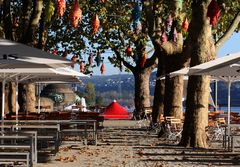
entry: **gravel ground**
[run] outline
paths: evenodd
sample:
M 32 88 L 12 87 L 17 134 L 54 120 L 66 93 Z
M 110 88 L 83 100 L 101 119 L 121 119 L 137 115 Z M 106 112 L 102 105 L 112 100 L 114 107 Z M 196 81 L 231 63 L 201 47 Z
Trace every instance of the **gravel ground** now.
M 153 132 L 147 132 L 145 128 L 138 126 L 136 121 L 125 121 L 113 120 L 104 122 L 104 129 L 98 134 L 99 141 L 97 146 L 92 145 L 86 146 L 82 145 L 82 143 L 72 142 L 67 142 L 62 144 L 59 152 L 54 156 L 49 156 L 46 160 L 34 165 L 34 167 L 186 167 L 190 167 L 197 166 L 201 167 L 234 166 L 240 166 L 240 153 L 235 153 L 225 152 L 221 149 L 221 143 L 212 143 L 212 149 L 194 150 L 196 149 L 178 147 L 175 142 L 157 138 L 157 135 Z

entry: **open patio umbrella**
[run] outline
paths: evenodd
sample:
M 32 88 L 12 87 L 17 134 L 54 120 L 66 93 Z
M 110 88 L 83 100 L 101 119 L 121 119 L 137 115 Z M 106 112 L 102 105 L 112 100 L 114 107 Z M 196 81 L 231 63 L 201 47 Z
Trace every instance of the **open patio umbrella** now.
M 74 62 L 69 61 L 62 57 L 51 54 L 36 48 L 30 47 L 26 45 L 8 40 L 6 39 L 0 39 L 0 68 L 23 68 L 27 65 L 29 69 L 31 65 L 27 63 L 33 63 L 32 66 L 39 67 L 39 68 L 49 66 L 51 63 L 51 67 L 56 67 L 70 65 Z
M 35 48 L 30 47 L 26 45 L 8 40 L 4 39 L 0 39 L 0 69 L 5 69 L 28 68 L 28 69 L 33 68 L 46 68 L 53 67 L 51 68 L 64 67 L 72 64 L 74 63 L 70 61 L 63 58 L 59 56 L 55 56 L 51 54 Z M 2 87 L 2 113 L 4 113 L 5 89 L 5 84 L 7 80 L 10 80 L 14 78 L 17 80 L 19 79 L 19 73 L 14 73 L 6 74 L 6 72 L 2 72 L 0 71 L 1 75 Z
M 26 68 L 6 69 L 0 69 L 0 77 L 2 73 L 3 76 L 4 74 L 4 80 L 2 81 L 6 81 L 6 76 L 8 81 L 12 81 L 11 80 L 16 82 L 16 87 L 18 87 L 18 83 L 21 82 L 27 82 L 44 81 L 54 80 L 57 81 L 67 81 L 71 76 L 71 80 L 77 81 L 75 80 L 77 79 L 73 77 L 80 77 L 87 76 L 83 74 L 72 69 L 68 67 L 60 67 L 58 68 L 30 68 L 32 69 Z M 18 117 L 18 102 L 16 99 L 16 120 Z M 4 92 L 4 88 L 3 90 L 3 96 L 2 94 L 3 102 L 3 107 L 4 105 L 4 99 L 5 95 Z M 4 117 L 4 108 L 2 108 L 2 120 Z M 17 100 L 18 93 L 18 89 L 16 89 L 16 98 Z
M 196 66 L 191 67 L 191 68 L 179 70 L 169 74 L 171 75 L 169 76 L 184 75 L 208 75 L 212 76 L 212 77 L 223 81 L 228 82 L 228 118 L 227 122 L 228 126 L 228 138 L 230 135 L 230 96 L 231 98 L 230 92 L 231 82 L 238 81 L 240 80 L 240 53 L 236 53 L 230 55 L 213 60 Z

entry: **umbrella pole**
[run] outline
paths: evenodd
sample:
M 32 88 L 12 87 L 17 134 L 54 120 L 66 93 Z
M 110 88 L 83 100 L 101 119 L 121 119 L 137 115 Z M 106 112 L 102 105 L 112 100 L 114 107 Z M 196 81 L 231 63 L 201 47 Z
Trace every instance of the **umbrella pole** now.
M 218 96 L 218 92 L 217 94 L 218 89 L 217 88 L 218 82 L 219 81 L 215 80 L 215 90 L 214 88 L 215 92 L 215 111 L 219 110 L 218 109 L 218 98 L 217 100 Z
M 40 83 L 37 84 L 38 90 L 38 113 L 40 113 Z
M 230 92 L 231 86 L 231 82 L 229 78 L 228 83 L 228 122 L 227 120 L 228 126 L 228 139 L 230 139 L 230 116 L 231 118 L 230 111 L 230 99 L 231 93 Z
M 18 77 L 16 77 L 16 123 L 18 126 Z
M 1 120 L 2 122 L 2 126 L 1 130 L 3 133 L 4 129 L 4 126 L 3 128 L 4 122 L 5 108 L 5 89 L 6 79 L 4 78 L 2 82 L 2 116 Z

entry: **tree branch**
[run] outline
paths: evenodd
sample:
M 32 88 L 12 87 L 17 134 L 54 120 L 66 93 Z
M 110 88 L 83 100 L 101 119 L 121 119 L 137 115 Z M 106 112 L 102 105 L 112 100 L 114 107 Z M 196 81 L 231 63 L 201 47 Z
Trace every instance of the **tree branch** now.
M 28 30 L 25 34 L 24 37 L 24 41 L 27 43 L 31 43 L 33 42 L 34 34 L 35 31 L 37 26 L 38 26 L 40 20 L 43 7 L 43 1 L 41 0 L 36 0 L 35 2 L 34 0 L 34 5 L 33 5 L 34 7 L 32 15 L 30 21 L 28 28 Z
M 31 10 L 32 4 L 33 6 L 32 0 L 24 0 L 23 3 L 23 7 L 22 5 L 23 11 L 23 16 L 22 14 L 23 21 L 21 23 L 22 36 L 20 40 L 22 43 L 26 43 L 22 41 L 24 41 L 24 37 L 28 30 L 29 23 L 30 21 L 31 14 Z
M 129 63 L 122 58 L 119 51 L 115 48 L 113 48 L 113 52 L 114 51 L 116 55 L 118 60 L 124 63 L 122 64 L 130 70 L 130 71 L 134 72 L 134 67 Z
M 155 50 L 153 55 L 148 59 L 147 60 L 145 66 L 147 68 L 151 68 L 152 70 L 157 67 L 158 61 L 157 56 L 158 58 L 158 54 L 156 53 L 159 53 Z
M 6 39 L 9 39 L 14 40 L 13 37 L 14 39 L 12 32 L 12 21 L 11 16 L 10 5 L 11 1 L 10 0 L 6 0 L 4 1 L 3 2 L 3 19 L 5 35 Z
M 122 58 L 120 53 L 114 44 L 112 44 L 109 37 L 107 33 L 105 33 L 106 38 L 107 42 L 112 50 L 113 50 L 116 55 L 118 60 L 124 63 L 122 64 L 129 69 L 129 70 L 133 72 L 134 71 L 134 67 L 129 63 Z
M 147 26 L 145 27 L 148 27 L 148 33 L 151 38 L 153 36 L 154 28 L 154 18 L 153 20 L 154 16 L 153 5 L 151 1 L 149 0 L 145 0 L 144 2 L 143 0 L 144 7 L 143 5 L 144 9 L 143 7 L 145 14 L 146 12 L 146 18 Z
M 232 22 L 229 27 L 224 34 L 215 44 L 216 50 L 218 50 L 224 43 L 226 41 L 230 38 L 233 33 L 238 26 L 240 21 L 240 11 L 239 11 L 234 18 Z
M 183 38 L 182 33 L 178 33 L 177 38 L 177 42 L 167 41 L 165 44 L 161 45 L 159 44 L 163 51 L 163 53 L 164 51 L 166 55 L 171 55 L 181 53 L 183 49 Z

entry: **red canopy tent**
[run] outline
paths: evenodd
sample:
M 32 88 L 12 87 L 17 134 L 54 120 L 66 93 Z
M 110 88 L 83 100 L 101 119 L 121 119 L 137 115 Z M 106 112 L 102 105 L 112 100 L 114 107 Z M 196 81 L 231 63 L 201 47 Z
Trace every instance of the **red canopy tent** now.
M 129 113 L 120 105 L 114 100 L 105 110 L 103 113 L 104 118 L 107 119 L 129 119 Z

